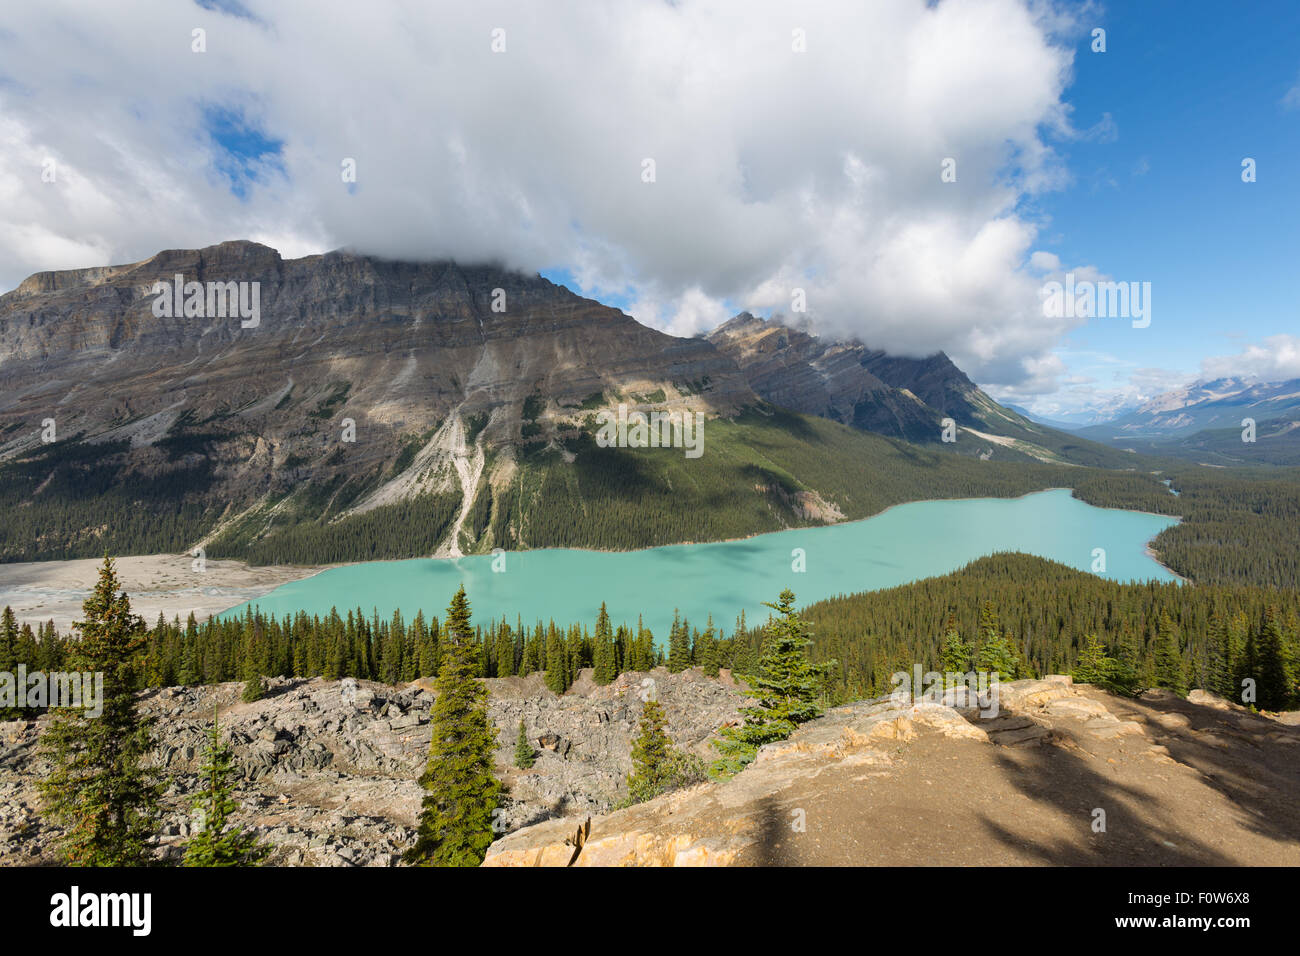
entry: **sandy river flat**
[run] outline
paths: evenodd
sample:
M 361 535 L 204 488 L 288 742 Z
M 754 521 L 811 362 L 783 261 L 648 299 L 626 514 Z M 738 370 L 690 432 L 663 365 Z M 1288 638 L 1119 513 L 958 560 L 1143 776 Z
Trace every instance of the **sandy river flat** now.
M 253 567 L 234 560 L 208 560 L 202 573 L 192 569 L 193 558 L 187 555 L 124 556 L 115 560 L 122 586 L 130 598 L 133 610 L 152 625 L 160 611 L 169 619 L 178 615 L 183 623 L 191 610 L 199 621 L 228 608 L 255 599 L 288 582 L 310 576 L 322 568 L 297 566 Z M 11 605 L 19 621 L 38 622 L 52 620 L 62 633 L 82 614 L 81 606 L 97 579 L 100 559 L 79 560 L 0 564 L 0 607 Z

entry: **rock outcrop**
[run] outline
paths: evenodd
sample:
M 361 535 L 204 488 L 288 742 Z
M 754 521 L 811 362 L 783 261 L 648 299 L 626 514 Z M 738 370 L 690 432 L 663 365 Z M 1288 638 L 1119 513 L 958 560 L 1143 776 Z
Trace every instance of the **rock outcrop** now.
M 942 443 L 942 420 L 951 418 L 964 437 L 948 447 L 959 453 L 990 457 L 1123 466 L 1113 451 L 1039 424 L 993 400 L 941 351 L 919 358 L 891 355 L 858 342 L 823 339 L 804 329 L 787 326 L 777 319 L 765 320 L 746 312 L 739 314 L 710 333 L 707 339 L 740 367 L 754 391 L 775 404 L 873 432 L 918 443 Z
M 778 405 L 883 434 L 918 441 L 934 441 L 939 433 L 941 415 L 909 389 L 888 384 L 866 367 L 874 354 L 858 344 L 827 342 L 805 332 L 742 313 L 710 332 L 708 339 L 741 368 L 752 388 L 761 396 Z M 953 371 L 969 384 L 954 366 Z
M 975 863 L 1300 863 L 1300 731 L 1288 724 L 1202 698 L 1190 702 L 1157 692 L 1131 702 L 1059 677 L 1000 685 L 997 713 L 986 715 L 949 695 L 946 703 L 885 699 L 847 705 L 799 728 L 790 739 L 764 747 L 750 768 L 724 783 L 707 783 L 603 816 L 594 816 L 575 860 L 572 820 L 552 820 L 504 836 L 491 847 L 485 866 L 739 865 L 784 864 L 825 865 Z
M 394 865 L 412 841 L 422 792 L 416 782 L 429 751 L 431 682 L 423 681 L 397 688 L 371 682 L 274 679 L 266 699 L 250 703 L 240 702 L 241 684 L 161 689 L 141 696 L 145 712 L 157 718 L 158 743 L 150 762 L 168 783 L 161 854 L 176 857 L 191 828 L 190 807 L 215 706 L 225 738 L 230 741 L 239 775 L 237 823 L 253 828 L 275 848 L 269 862 L 284 865 Z M 744 696 L 730 678 L 710 679 L 693 670 L 675 674 L 660 669 L 647 673 L 628 673 L 605 687 L 593 683 L 588 670 L 564 696 L 550 693 L 539 676 L 488 680 L 491 718 L 498 727 L 497 771 L 509 790 L 499 821 L 503 832 L 561 815 L 601 813 L 625 796 L 631 746 L 644 695 L 654 693 L 668 716 L 670 733 L 679 747 L 705 755 L 715 729 L 735 719 Z M 0 723 L 0 865 L 53 863 L 53 830 L 41 820 L 35 784 L 46 768 L 36 746 L 45 719 Z M 521 771 L 511 765 L 520 718 L 539 753 L 533 768 Z
M 744 694 L 729 680 L 658 670 L 597 687 L 587 672 L 565 695 L 550 694 L 538 675 L 489 681 L 491 716 L 498 729 L 497 771 L 509 790 L 499 822 L 504 834 L 490 849 L 485 865 L 873 865 L 877 864 L 1300 865 L 1300 722 L 1295 714 L 1264 716 L 1200 691 L 1185 700 L 1160 690 L 1131 701 L 1058 677 L 999 685 L 997 713 L 983 712 L 951 694 L 940 702 L 881 699 L 836 707 L 783 741 L 764 747 L 751 767 L 728 781 L 703 783 L 618 811 L 642 700 L 652 692 L 664 706 L 676 745 L 707 757 L 715 730 L 737 719 Z M 236 820 L 273 846 L 272 864 L 320 866 L 395 865 L 412 842 L 422 792 L 416 782 L 428 750 L 430 693 L 424 681 L 396 688 L 367 682 L 273 680 L 267 699 L 241 703 L 239 684 L 164 689 L 143 694 L 143 708 L 159 720 L 153 763 L 168 783 L 159 856 L 175 859 L 191 829 L 190 806 L 214 705 L 233 747 L 238 776 Z M 56 863 L 53 829 L 40 817 L 36 784 L 46 767 L 35 746 L 44 720 L 0 723 L 0 866 Z M 520 718 L 539 755 L 529 771 L 511 766 Z

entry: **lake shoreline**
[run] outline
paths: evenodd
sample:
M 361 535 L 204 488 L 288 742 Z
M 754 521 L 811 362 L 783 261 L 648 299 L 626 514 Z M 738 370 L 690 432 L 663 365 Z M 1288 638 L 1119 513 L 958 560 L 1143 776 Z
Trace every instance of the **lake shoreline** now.
M 1009 551 L 1033 555 L 1090 574 L 1096 544 L 1108 550 L 1108 571 L 1097 576 L 1116 583 L 1186 582 L 1160 561 L 1150 544 L 1160 532 L 1180 520 L 1174 516 L 1094 506 L 1058 486 L 1007 498 L 924 499 L 892 506 L 867 518 L 767 532 L 727 541 L 689 542 L 616 552 L 598 549 L 542 548 L 511 552 L 508 565 L 497 564 L 492 553 L 463 556 L 474 559 L 410 558 L 352 563 L 331 580 L 287 585 L 268 600 L 247 602 L 265 614 L 327 614 L 343 606 L 373 608 L 384 618 L 395 611 L 437 613 L 446 594 L 463 584 L 472 596 L 479 619 L 575 620 L 587 618 L 605 601 L 613 618 L 628 623 L 642 616 L 656 636 L 667 629 L 676 611 L 697 625 L 708 616 L 721 623 L 742 612 L 757 620 L 764 602 L 788 587 L 796 591 L 802 606 L 831 596 L 881 590 L 949 574 L 978 559 Z M 224 612 L 227 619 L 247 610 L 242 605 Z
M 160 609 L 169 618 L 194 612 L 197 619 L 219 617 L 245 605 L 259 606 L 258 600 L 288 584 L 301 584 L 327 571 L 364 566 L 430 561 L 453 566 L 464 558 L 492 558 L 491 551 L 458 557 L 427 557 L 388 558 L 317 565 L 251 565 L 236 559 L 209 560 L 201 581 L 193 571 L 183 582 L 174 579 L 191 556 L 165 554 L 116 558 L 119 567 L 136 571 L 122 581 L 137 612 L 151 621 Z M 80 615 L 80 602 L 93 586 L 93 574 L 82 581 L 90 566 L 98 566 L 99 559 L 74 559 L 66 561 L 34 562 L 0 566 L 0 604 L 11 603 L 22 620 L 43 621 L 53 617 L 60 627 Z M 1093 505 L 1073 496 L 1073 488 L 1053 486 L 1009 497 L 926 498 L 892 504 L 871 515 L 850 520 L 777 529 L 739 537 L 698 541 L 684 541 L 633 549 L 547 547 L 502 552 L 507 555 L 535 554 L 618 555 L 644 554 L 674 548 L 695 548 L 748 542 L 778 534 L 844 528 L 879 519 L 905 506 L 969 502 L 1010 503 L 1053 492 L 1070 492 L 1070 500 L 1098 510 L 1157 518 L 1177 523 L 1181 516 Z M 1181 585 L 1192 583 L 1167 566 L 1152 545 L 1159 531 L 1144 542 L 1144 555 Z M 142 574 L 152 578 L 172 576 L 172 580 L 141 582 Z M 188 610 L 179 606 L 197 598 Z M 939 571 L 929 577 L 952 572 Z M 160 589 L 159 582 L 172 585 Z M 14 601 L 15 595 L 29 599 Z M 57 605 L 60 597 L 67 607 Z M 879 589 L 865 586 L 860 591 Z

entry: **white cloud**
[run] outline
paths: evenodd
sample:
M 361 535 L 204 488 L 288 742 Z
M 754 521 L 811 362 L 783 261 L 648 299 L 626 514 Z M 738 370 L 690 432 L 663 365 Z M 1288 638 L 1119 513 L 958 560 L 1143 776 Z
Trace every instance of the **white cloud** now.
M 909 355 L 945 349 L 979 381 L 1048 388 L 1060 369 L 1050 353 L 1069 325 L 1042 318 L 1037 291 L 1060 260 L 1035 248 L 1039 224 L 1022 212 L 1025 198 L 1065 181 L 1051 138 L 1075 139 L 1062 98 L 1072 65 L 1070 14 L 1038 0 L 950 0 L 941 4 L 844 2 L 792 7 L 778 0 L 622 0 L 616 5 L 410 2 L 371 6 L 315 0 L 247 0 L 251 20 L 164 0 L 140 0 L 123 9 L 49 0 L 8 10 L 0 50 L 0 287 L 10 287 L 31 271 L 137 260 L 165 248 L 256 236 L 291 255 L 344 245 L 388 257 L 493 259 L 521 269 L 570 268 L 591 294 L 627 293 L 638 317 L 682 334 L 705 329 L 725 314 L 724 304 L 788 313 L 792 288 L 806 288 L 810 317 L 820 329 Z M 265 166 L 244 200 L 232 195 L 201 122 L 205 106 L 239 110 L 284 145 L 280 165 Z M 40 163 L 49 154 L 61 162 L 58 183 L 41 183 Z M 339 177 L 343 158 L 356 158 L 358 182 L 350 192 Z M 207 30 L 207 53 L 191 53 L 191 30 Z M 955 158 L 957 182 L 940 182 L 940 163 Z M 491 53 L 491 30 L 505 29 L 506 53 Z M 791 52 L 791 30 L 806 31 L 807 53 Z M 656 160 L 656 183 L 640 180 L 645 157 Z
M 1287 334 L 1279 334 L 1265 338 L 1260 344 L 1248 344 L 1239 354 L 1211 357 L 1204 360 L 1201 365 L 1202 377 L 1208 379 L 1227 377 L 1238 377 L 1267 382 L 1272 382 L 1300 378 L 1300 337 Z
M 1197 372 L 1155 367 L 1139 367 L 1129 360 L 1102 352 L 1074 350 L 1068 354 L 1068 369 L 1035 363 L 1027 367 L 1031 370 L 1045 368 L 1048 374 L 1031 374 L 1022 382 L 1010 387 L 991 387 L 988 392 L 1000 401 L 1024 405 L 1040 416 L 1055 417 L 1091 412 L 1105 419 L 1116 410 L 1141 404 L 1167 392 L 1184 389 L 1198 383 L 1224 378 L 1233 378 L 1251 382 L 1278 382 L 1300 378 L 1300 336 L 1279 334 L 1245 346 L 1237 353 L 1203 359 Z
M 1053 375 L 1032 377 L 1017 386 L 988 389 L 995 399 L 1025 406 L 1038 415 L 1050 418 L 1075 418 L 1081 415 L 1091 415 L 1098 421 L 1109 419 L 1122 410 L 1136 406 L 1167 391 L 1186 386 L 1193 376 L 1186 371 L 1151 367 L 1139 367 L 1131 360 L 1105 352 L 1075 348 L 1066 353 L 1060 367 L 1051 370 Z

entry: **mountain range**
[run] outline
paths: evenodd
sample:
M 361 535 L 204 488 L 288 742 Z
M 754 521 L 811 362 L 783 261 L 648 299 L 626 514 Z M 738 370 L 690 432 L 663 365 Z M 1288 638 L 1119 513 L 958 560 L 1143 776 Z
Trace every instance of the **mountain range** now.
M 1107 422 L 1074 430 L 1078 436 L 1141 452 L 1187 458 L 1215 465 L 1275 464 L 1300 465 L 1300 379 L 1268 383 L 1233 377 L 1223 377 L 1168 391 Z M 1254 442 L 1242 441 L 1247 419 L 1254 422 Z
M 949 418 L 966 439 L 950 442 L 952 450 L 979 456 L 1128 468 L 1133 462 L 1102 447 L 1041 424 L 997 402 L 975 384 L 941 351 L 919 358 L 892 356 L 859 343 L 824 340 L 812 333 L 743 312 L 711 332 L 707 339 L 738 364 L 751 386 L 761 397 L 784 407 L 919 444 L 942 442 L 944 420 Z
M 344 252 L 287 260 L 265 245 L 237 240 L 198 250 L 169 250 L 127 265 L 37 274 L 0 298 L 0 503 L 13 518 L 0 533 L 0 561 L 191 548 L 264 562 L 345 560 L 559 545 L 617 547 L 719 538 L 868 514 L 897 501 L 962 493 L 1017 493 L 1043 483 L 1013 462 L 1124 466 L 1132 457 L 1038 424 L 995 403 L 942 353 L 906 359 L 740 314 L 706 337 L 676 338 L 547 280 L 488 265 L 398 262 Z M 598 415 L 622 405 L 633 411 L 702 415 L 708 424 L 704 463 L 688 461 L 675 449 L 605 447 L 596 440 Z M 252 292 L 259 308 L 252 318 L 234 308 Z M 952 443 L 941 440 L 945 418 L 953 419 Z M 865 488 L 860 475 L 869 463 L 877 478 Z
M 1184 437 L 1206 429 L 1240 427 L 1243 418 L 1250 417 L 1258 422 L 1282 417 L 1300 418 L 1300 378 L 1271 384 L 1229 377 L 1200 382 L 1160 394 L 1112 420 L 1082 429 L 1080 433 L 1106 442 L 1131 438 L 1167 438 Z

